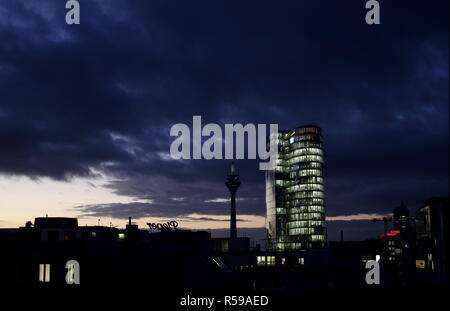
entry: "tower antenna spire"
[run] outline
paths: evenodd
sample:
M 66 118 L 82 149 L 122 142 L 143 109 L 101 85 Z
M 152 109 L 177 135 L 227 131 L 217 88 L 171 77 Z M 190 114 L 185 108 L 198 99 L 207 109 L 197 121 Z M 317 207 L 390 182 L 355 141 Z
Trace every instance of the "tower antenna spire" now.
M 227 178 L 225 183 L 230 192 L 231 197 L 230 218 L 230 238 L 236 238 L 237 236 L 236 213 L 236 202 L 235 195 L 241 183 L 240 180 L 239 175 L 235 173 L 235 167 L 234 162 L 232 162 L 231 169 L 231 173 Z

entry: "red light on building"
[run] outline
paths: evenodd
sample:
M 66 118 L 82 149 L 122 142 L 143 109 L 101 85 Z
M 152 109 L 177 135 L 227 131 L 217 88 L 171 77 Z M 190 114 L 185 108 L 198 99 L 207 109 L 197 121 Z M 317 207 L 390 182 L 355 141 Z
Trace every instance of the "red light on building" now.
M 389 236 L 395 236 L 401 233 L 399 232 L 401 231 L 395 230 L 391 230 L 391 231 L 386 234 L 387 235 L 383 234 L 382 233 L 382 237 Z
M 66 234 L 64 238 L 66 241 L 69 240 L 69 236 L 67 235 Z

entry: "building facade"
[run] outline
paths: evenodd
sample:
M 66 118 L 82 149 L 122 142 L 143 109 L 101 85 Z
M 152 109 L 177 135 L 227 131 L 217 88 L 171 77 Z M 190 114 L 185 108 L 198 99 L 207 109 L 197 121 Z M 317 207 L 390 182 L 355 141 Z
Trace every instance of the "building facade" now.
M 383 234 L 384 241 L 386 249 L 386 253 L 389 263 L 401 268 L 406 268 L 412 266 L 412 252 L 413 234 L 410 223 L 411 222 L 410 213 L 405 204 L 402 201 L 401 205 L 393 210 L 393 230 L 387 233 Z
M 415 221 L 416 225 L 416 268 L 436 275 L 448 285 L 450 277 L 450 245 L 449 226 L 448 197 L 434 197 L 425 201 L 424 207 L 416 211 Z
M 267 248 L 272 251 L 296 251 L 311 248 L 324 247 L 326 242 L 323 166 L 323 140 L 321 128 L 313 125 L 297 127 L 292 130 L 278 132 L 278 151 L 277 164 L 274 170 L 266 172 L 266 226 L 268 235 Z
M 394 209 L 393 213 L 394 229 L 400 231 L 401 233 L 405 233 L 409 231 L 410 229 L 410 213 L 405 204 L 402 202 L 400 206 Z
M 129 219 L 126 229 L 101 226 L 78 226 L 78 219 L 61 217 L 43 217 L 35 219 L 34 225 L 28 221 L 25 227 L 0 229 L 0 289 L 41 288 L 82 288 L 95 291 L 100 288 L 106 292 L 119 288 L 121 293 L 125 290 L 137 290 L 143 288 L 152 293 L 176 293 L 191 290 L 231 290 L 232 286 L 227 283 L 225 267 L 220 267 L 214 251 L 210 245 L 210 233 L 203 231 L 192 231 L 176 229 L 162 229 L 157 232 L 141 229 Z M 71 282 L 77 278 L 78 282 Z

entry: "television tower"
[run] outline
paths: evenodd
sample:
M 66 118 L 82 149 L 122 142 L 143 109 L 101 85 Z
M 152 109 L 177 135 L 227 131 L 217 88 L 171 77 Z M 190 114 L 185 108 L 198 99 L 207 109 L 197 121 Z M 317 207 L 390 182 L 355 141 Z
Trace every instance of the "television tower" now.
M 239 174 L 236 174 L 235 171 L 234 162 L 232 162 L 231 170 L 231 174 L 227 176 L 227 178 L 225 183 L 230 192 L 231 196 L 231 200 L 230 223 L 230 238 L 236 238 L 237 236 L 236 217 L 236 204 L 235 195 L 241 183 L 240 180 Z

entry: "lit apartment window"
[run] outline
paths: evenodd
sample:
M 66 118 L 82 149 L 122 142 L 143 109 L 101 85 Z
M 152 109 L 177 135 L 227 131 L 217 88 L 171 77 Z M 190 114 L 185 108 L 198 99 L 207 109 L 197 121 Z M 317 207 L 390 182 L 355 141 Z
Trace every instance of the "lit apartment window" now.
M 221 243 L 221 252 L 228 252 L 229 250 L 229 245 L 228 240 L 222 240 Z
M 286 259 L 287 258 L 283 257 L 281 259 L 281 263 L 283 266 L 286 262 Z
M 273 266 L 274 264 L 275 266 L 275 256 L 267 256 L 267 265 Z
M 262 266 L 266 265 L 266 256 L 257 256 L 257 264 L 258 266 Z
M 425 268 L 425 260 L 416 260 L 416 268 L 423 269 Z
M 40 264 L 39 267 L 39 282 L 46 283 L 50 282 L 50 264 Z
M 304 258 L 303 257 L 299 257 L 298 259 L 298 263 L 301 265 L 304 265 Z

